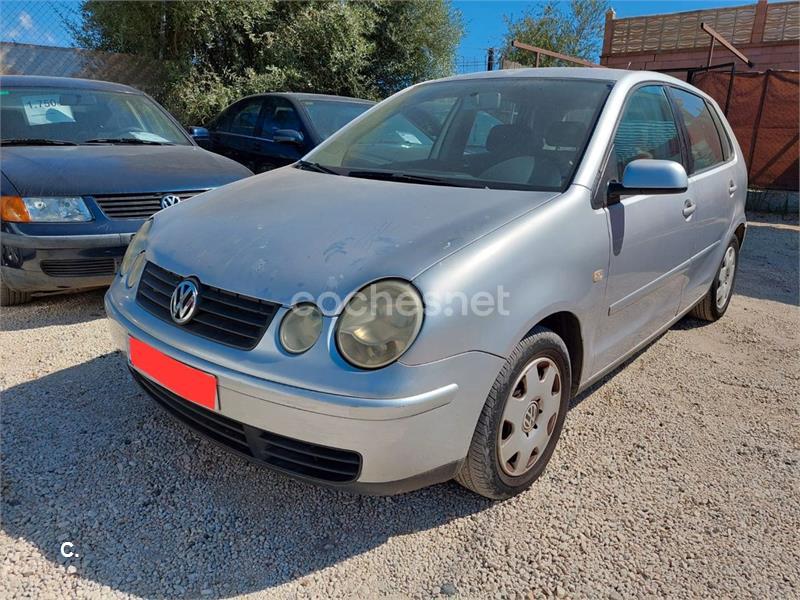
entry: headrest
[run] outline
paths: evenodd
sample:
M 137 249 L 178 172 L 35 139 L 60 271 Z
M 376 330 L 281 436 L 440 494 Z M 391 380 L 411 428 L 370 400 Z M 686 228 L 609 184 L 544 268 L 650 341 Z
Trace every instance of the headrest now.
M 533 138 L 530 130 L 523 126 L 514 124 L 500 124 L 493 127 L 489 133 L 486 142 L 486 149 L 490 152 L 497 152 L 501 151 L 522 154 L 524 153 L 524 148 L 530 147 Z
M 583 123 L 576 121 L 565 121 L 551 124 L 548 128 L 545 135 L 545 142 L 548 146 L 559 147 L 568 147 L 573 148 L 579 146 L 582 142 L 586 131 L 586 127 Z

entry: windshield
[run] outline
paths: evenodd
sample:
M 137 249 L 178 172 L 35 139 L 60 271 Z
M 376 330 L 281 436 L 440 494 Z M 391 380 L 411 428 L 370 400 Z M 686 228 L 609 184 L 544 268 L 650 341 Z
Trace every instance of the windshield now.
M 52 141 L 79 143 L 141 143 L 190 145 L 188 139 L 154 102 L 144 95 L 79 89 L 48 87 L 3 88 L 0 97 L 0 139 L 7 143 L 17 140 L 29 140 L 41 143 Z
M 305 162 L 344 175 L 446 185 L 503 189 L 562 190 L 569 184 L 611 87 L 607 81 L 570 79 L 520 78 L 514 77 L 444 81 L 420 85 L 388 99 L 363 119 L 345 128 L 305 157 Z
M 372 103 L 309 99 L 305 99 L 300 101 L 307 112 L 317 132 L 325 139 L 371 107 Z

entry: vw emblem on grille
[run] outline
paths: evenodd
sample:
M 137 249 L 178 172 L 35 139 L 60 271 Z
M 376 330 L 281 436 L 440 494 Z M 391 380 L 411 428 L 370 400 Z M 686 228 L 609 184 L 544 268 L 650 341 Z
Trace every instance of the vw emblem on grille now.
M 170 305 L 170 313 L 173 320 L 176 324 L 183 325 L 190 321 L 196 312 L 198 296 L 198 288 L 194 281 L 186 279 L 178 284 L 172 294 Z
M 167 194 L 162 197 L 160 201 L 160 205 L 162 209 L 167 208 L 181 202 L 182 199 L 178 196 L 173 194 Z

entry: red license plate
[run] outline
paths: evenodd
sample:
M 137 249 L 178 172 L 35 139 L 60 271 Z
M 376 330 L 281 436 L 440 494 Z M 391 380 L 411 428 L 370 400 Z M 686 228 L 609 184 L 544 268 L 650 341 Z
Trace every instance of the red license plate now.
M 172 358 L 139 340 L 129 336 L 129 358 L 132 365 L 142 373 L 179 396 L 187 400 L 212 410 L 217 410 L 217 381 L 215 376 L 189 366 Z

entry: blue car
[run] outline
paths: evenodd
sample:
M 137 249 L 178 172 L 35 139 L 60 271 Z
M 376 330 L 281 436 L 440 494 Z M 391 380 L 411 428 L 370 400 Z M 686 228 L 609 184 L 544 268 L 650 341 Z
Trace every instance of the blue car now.
M 209 190 L 251 175 L 251 171 L 236 162 L 200 148 L 172 116 L 147 95 L 128 86 L 105 82 L 53 77 L 5 76 L 0 77 L 0 142 L 2 157 L 0 174 L 2 250 L 2 278 L 0 282 L 0 305 L 26 303 L 33 295 L 109 285 L 133 234 L 151 214 Z
M 226 108 L 211 121 L 206 128 L 194 127 L 190 128 L 196 142 L 203 147 L 241 163 L 257 174 L 295 162 L 335 132 L 376 104 L 372 101 L 355 98 L 309 93 L 269 93 L 245 97 Z

